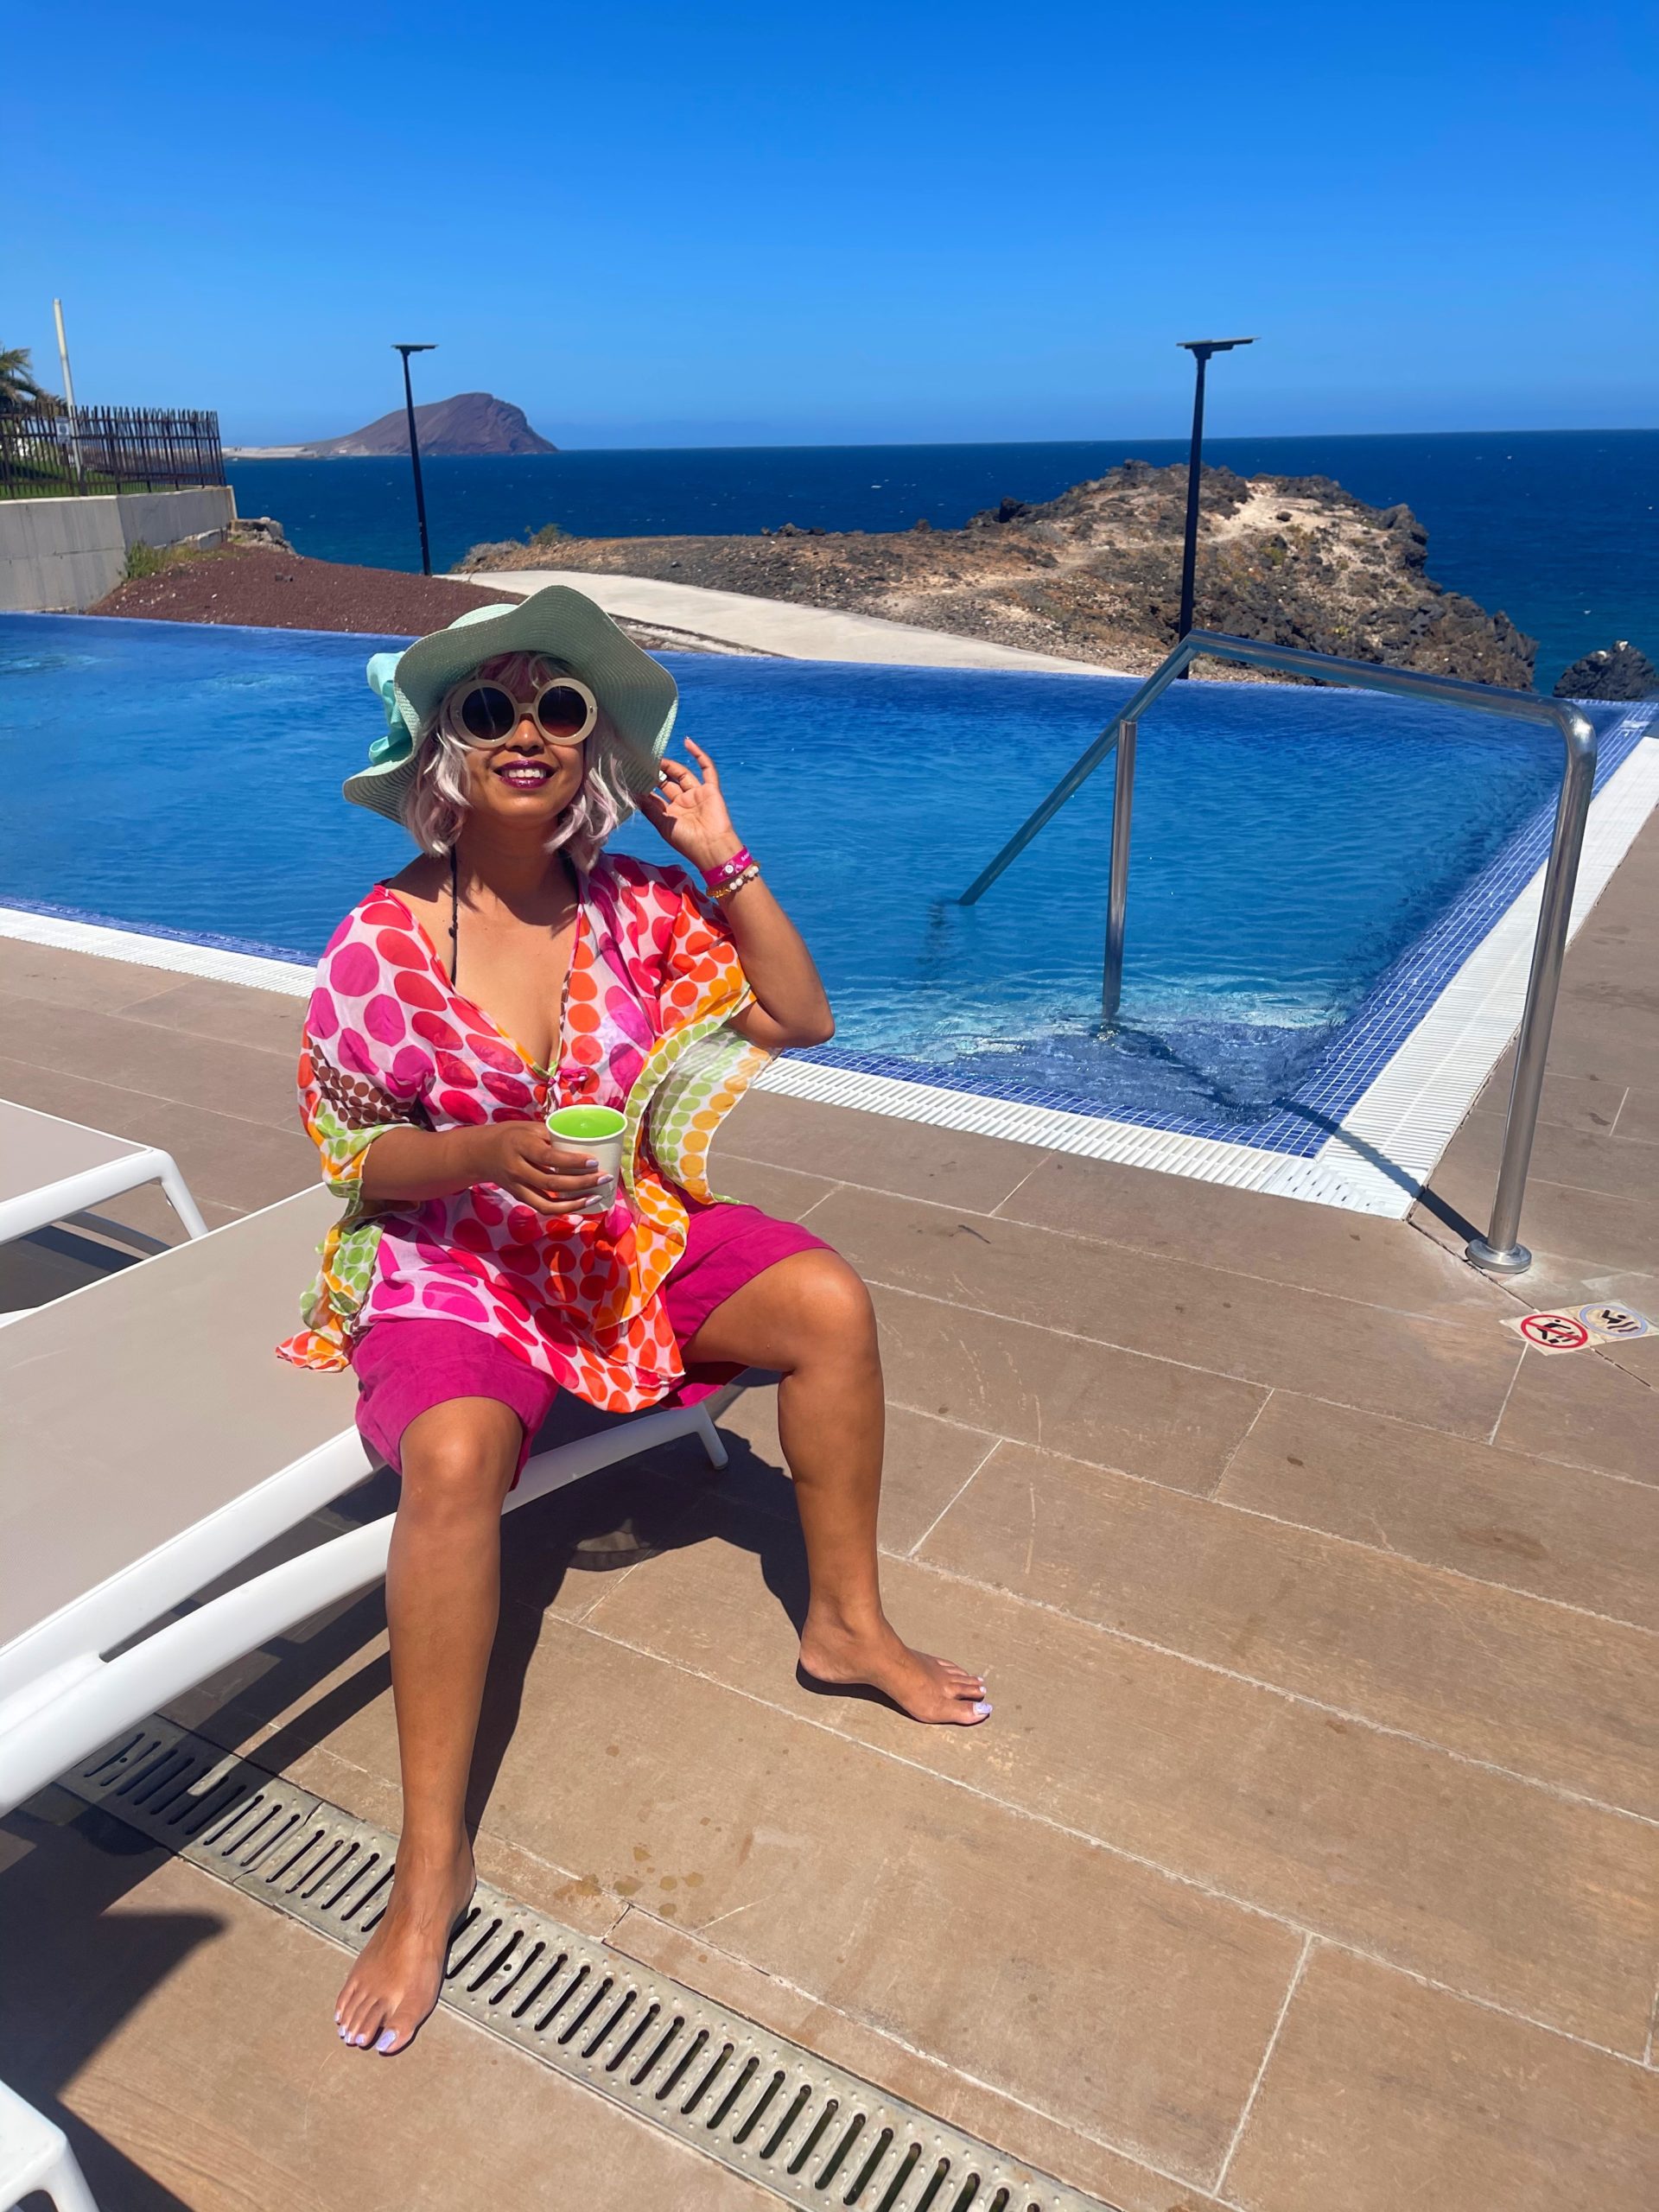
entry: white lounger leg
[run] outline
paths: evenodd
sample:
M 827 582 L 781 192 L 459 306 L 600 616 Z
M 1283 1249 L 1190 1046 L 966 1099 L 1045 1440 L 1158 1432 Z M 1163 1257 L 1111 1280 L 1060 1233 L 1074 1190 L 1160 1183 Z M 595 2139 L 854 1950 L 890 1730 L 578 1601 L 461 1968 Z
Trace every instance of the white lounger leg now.
M 717 1470 L 725 1468 L 728 1462 L 728 1454 L 706 1406 L 700 1404 L 692 1409 L 699 1435 L 711 1465 Z
M 63 2132 L 0 2082 L 0 2212 L 8 2212 L 25 2197 L 37 2191 L 47 2195 L 58 2212 L 99 2212 Z
M 158 1153 L 157 1157 L 165 1163 L 157 1178 L 167 1198 L 191 1238 L 200 1238 L 208 1234 L 207 1226 L 171 1154 Z

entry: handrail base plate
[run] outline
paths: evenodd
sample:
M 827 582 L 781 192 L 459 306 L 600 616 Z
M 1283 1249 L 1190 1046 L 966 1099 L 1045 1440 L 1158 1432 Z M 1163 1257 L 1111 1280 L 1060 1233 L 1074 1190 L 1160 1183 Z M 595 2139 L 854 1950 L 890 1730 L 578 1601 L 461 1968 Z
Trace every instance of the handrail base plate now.
M 1528 1248 L 1516 1244 L 1505 1249 L 1498 1249 L 1491 1245 L 1484 1236 L 1476 1236 L 1466 1245 L 1465 1256 L 1471 1264 L 1487 1274 L 1513 1275 L 1526 1272 L 1533 1264 L 1533 1255 Z

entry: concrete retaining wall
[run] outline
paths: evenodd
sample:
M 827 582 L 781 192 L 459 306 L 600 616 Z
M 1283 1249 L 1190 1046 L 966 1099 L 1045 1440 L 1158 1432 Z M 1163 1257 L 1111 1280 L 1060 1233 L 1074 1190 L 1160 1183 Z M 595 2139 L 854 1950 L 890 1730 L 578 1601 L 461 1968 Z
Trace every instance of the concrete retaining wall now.
M 128 548 L 139 540 L 158 549 L 188 541 L 217 544 L 235 519 L 234 495 L 228 486 L 116 495 L 0 500 L 0 611 L 76 611 L 93 604 L 122 580 Z

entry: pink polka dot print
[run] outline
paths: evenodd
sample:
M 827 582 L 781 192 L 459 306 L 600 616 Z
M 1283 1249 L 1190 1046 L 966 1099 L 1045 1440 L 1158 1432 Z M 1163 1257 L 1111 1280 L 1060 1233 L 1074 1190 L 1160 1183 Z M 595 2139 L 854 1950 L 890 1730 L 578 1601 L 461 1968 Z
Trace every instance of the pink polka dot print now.
M 605 856 L 587 882 L 550 1082 L 480 1007 L 454 990 L 432 943 L 399 895 L 378 886 L 346 919 L 326 950 L 308 1013 L 302 1072 L 306 1120 L 327 1162 L 330 1142 L 344 1145 L 340 1172 L 354 1172 L 358 1131 L 407 1122 L 436 1131 L 539 1121 L 550 1105 L 591 1102 L 622 1108 L 655 1039 L 741 982 L 734 950 L 679 877 L 626 858 Z M 359 1331 L 381 1315 L 422 1311 L 485 1330 L 588 1403 L 620 1412 L 656 1402 L 683 1371 L 658 1291 L 683 1244 L 684 1205 L 644 1160 L 637 1180 L 638 1218 L 545 1216 L 490 1183 L 385 1214 L 369 1291 L 351 1325 Z M 289 1345 L 283 1351 L 304 1363 L 339 1363 Z

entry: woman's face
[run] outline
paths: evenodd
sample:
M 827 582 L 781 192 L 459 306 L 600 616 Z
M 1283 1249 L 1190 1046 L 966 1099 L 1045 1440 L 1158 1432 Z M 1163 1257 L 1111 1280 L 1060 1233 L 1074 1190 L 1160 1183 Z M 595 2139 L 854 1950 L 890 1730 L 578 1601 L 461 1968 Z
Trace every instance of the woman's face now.
M 563 673 L 554 664 L 534 656 L 514 652 L 486 660 L 451 692 L 452 699 L 482 680 L 507 690 L 519 711 L 512 732 L 499 742 L 467 747 L 467 794 L 470 808 L 477 816 L 540 831 L 548 830 L 579 793 L 587 771 L 585 740 L 560 744 L 550 740 L 538 725 L 533 710 L 538 694 Z

